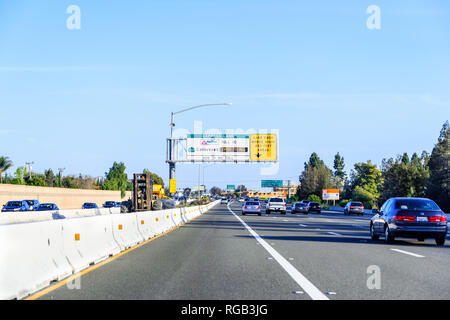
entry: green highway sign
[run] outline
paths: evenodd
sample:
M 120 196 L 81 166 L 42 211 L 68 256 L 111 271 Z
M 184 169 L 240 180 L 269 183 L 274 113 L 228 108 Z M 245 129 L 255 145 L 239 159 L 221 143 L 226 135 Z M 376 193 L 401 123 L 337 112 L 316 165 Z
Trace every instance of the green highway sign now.
M 235 190 L 235 188 L 236 190 L 235 185 L 227 185 L 227 190 Z
M 272 188 L 279 187 L 283 187 L 283 180 L 261 180 L 261 187 L 266 188 Z

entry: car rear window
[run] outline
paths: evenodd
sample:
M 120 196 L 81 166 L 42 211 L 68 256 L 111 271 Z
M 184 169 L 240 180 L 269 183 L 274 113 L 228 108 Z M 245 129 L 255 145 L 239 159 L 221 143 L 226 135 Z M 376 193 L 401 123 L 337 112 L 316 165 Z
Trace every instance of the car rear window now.
M 40 203 L 39 208 L 46 209 L 52 209 L 53 207 L 53 205 L 51 204 L 41 204 Z
M 316 202 L 310 202 L 309 205 L 312 206 L 317 206 L 320 204 Z
M 282 198 L 272 198 L 271 197 L 270 202 L 284 202 Z
M 32 200 L 26 200 L 27 204 L 31 206 L 34 205 L 34 201 Z
M 395 209 L 410 210 L 440 210 L 440 209 L 433 201 L 424 199 L 400 199 L 395 201 Z
M 307 205 L 304 203 L 296 203 L 295 206 L 298 207 L 303 207 Z
M 259 205 L 259 202 L 251 201 L 247 202 L 246 201 L 246 205 Z
M 351 202 L 351 204 L 349 205 L 354 206 L 362 206 L 364 205 L 360 202 Z

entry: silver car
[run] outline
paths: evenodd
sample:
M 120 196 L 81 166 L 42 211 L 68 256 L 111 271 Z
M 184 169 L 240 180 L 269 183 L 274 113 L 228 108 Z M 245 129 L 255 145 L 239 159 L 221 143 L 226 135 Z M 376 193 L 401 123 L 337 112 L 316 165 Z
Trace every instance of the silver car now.
M 242 215 L 244 215 L 248 213 L 252 213 L 257 214 L 260 216 L 261 216 L 261 206 L 260 202 L 256 201 L 246 201 L 242 207 Z

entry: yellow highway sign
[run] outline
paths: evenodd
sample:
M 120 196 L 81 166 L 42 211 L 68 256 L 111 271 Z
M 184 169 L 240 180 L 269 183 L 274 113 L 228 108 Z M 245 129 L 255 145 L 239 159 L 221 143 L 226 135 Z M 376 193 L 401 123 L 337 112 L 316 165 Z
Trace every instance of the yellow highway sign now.
M 176 179 L 170 179 L 170 187 L 169 185 L 170 189 L 169 192 L 172 193 L 176 193 Z
M 277 161 L 277 134 L 251 134 L 250 137 L 250 161 Z

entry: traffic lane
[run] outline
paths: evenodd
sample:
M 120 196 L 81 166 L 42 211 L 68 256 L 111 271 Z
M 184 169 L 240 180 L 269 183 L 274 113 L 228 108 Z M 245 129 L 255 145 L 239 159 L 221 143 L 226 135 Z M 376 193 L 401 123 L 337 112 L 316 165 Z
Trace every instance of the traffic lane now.
M 399 249 L 404 250 L 408 250 L 408 247 L 412 249 L 418 254 L 428 256 L 432 255 L 436 259 L 437 263 L 450 263 L 450 235 L 447 233 L 447 241 L 446 245 L 442 247 L 438 247 L 434 239 L 430 238 L 423 241 L 418 241 L 417 239 L 409 238 L 397 237 L 393 244 Z M 369 230 L 370 222 L 372 215 L 368 216 L 352 216 L 354 215 L 347 216 L 333 213 L 329 211 L 325 211 L 321 218 L 329 218 L 329 222 L 332 217 L 338 218 L 341 217 L 341 222 L 347 221 L 353 225 L 354 227 Z M 381 242 L 385 239 L 380 236 Z
M 289 213 L 286 215 L 282 215 L 279 213 L 272 213 L 271 215 L 275 220 L 278 216 L 281 221 L 287 221 L 287 219 L 296 217 L 297 216 L 310 221 L 309 226 L 312 228 L 317 228 L 322 227 L 322 230 L 334 231 L 338 233 L 337 229 L 350 230 L 354 228 L 369 232 L 370 220 L 372 216 L 367 216 L 345 215 L 333 211 L 325 210 L 320 213 L 310 213 L 306 215 L 302 214 L 295 214 Z M 413 246 L 413 248 L 418 250 L 419 254 L 424 255 L 434 255 L 434 258 L 447 262 L 450 258 L 449 250 L 442 250 L 449 248 L 450 244 L 448 243 L 443 247 L 437 247 L 434 239 L 426 239 L 422 242 L 415 239 L 403 238 L 397 238 L 394 244 L 400 249 L 404 246 Z M 324 221 L 330 223 L 329 225 L 323 225 Z M 450 241 L 450 235 L 447 235 L 447 241 Z M 317 226 L 315 222 L 321 223 Z M 370 238 L 369 233 L 368 236 Z
M 292 259 L 291 263 L 319 288 L 324 292 L 336 292 L 336 295 L 331 295 L 331 299 L 438 299 L 444 297 L 449 297 L 449 289 L 446 285 L 450 278 L 445 271 L 449 266 L 448 262 L 443 263 L 432 257 L 421 259 L 389 249 L 397 247 L 388 245 L 380 241 L 371 241 L 368 230 L 356 230 L 343 226 L 334 226 L 327 222 L 311 224 L 309 220 L 302 217 L 287 222 L 268 216 L 246 216 L 242 218 L 264 239 L 284 256 Z M 370 276 L 369 271 L 377 267 L 381 276 L 381 289 L 370 289 L 367 284 Z M 302 219 L 306 227 L 296 226 Z M 332 230 L 340 236 L 330 234 Z M 346 216 L 343 220 L 348 220 Z
M 183 299 L 190 300 L 216 300 L 229 299 L 233 300 L 298 299 L 308 299 L 307 296 L 293 294 L 298 288 L 297 284 L 269 258 L 268 253 L 253 239 L 244 237 L 249 233 L 228 211 L 226 205 L 218 205 L 205 214 L 166 235 L 136 249 L 99 268 L 92 271 L 81 277 L 79 289 L 73 289 L 63 286 L 41 297 L 41 299 L 87 300 L 106 299 L 119 299 L 136 300 L 140 299 L 161 300 Z

